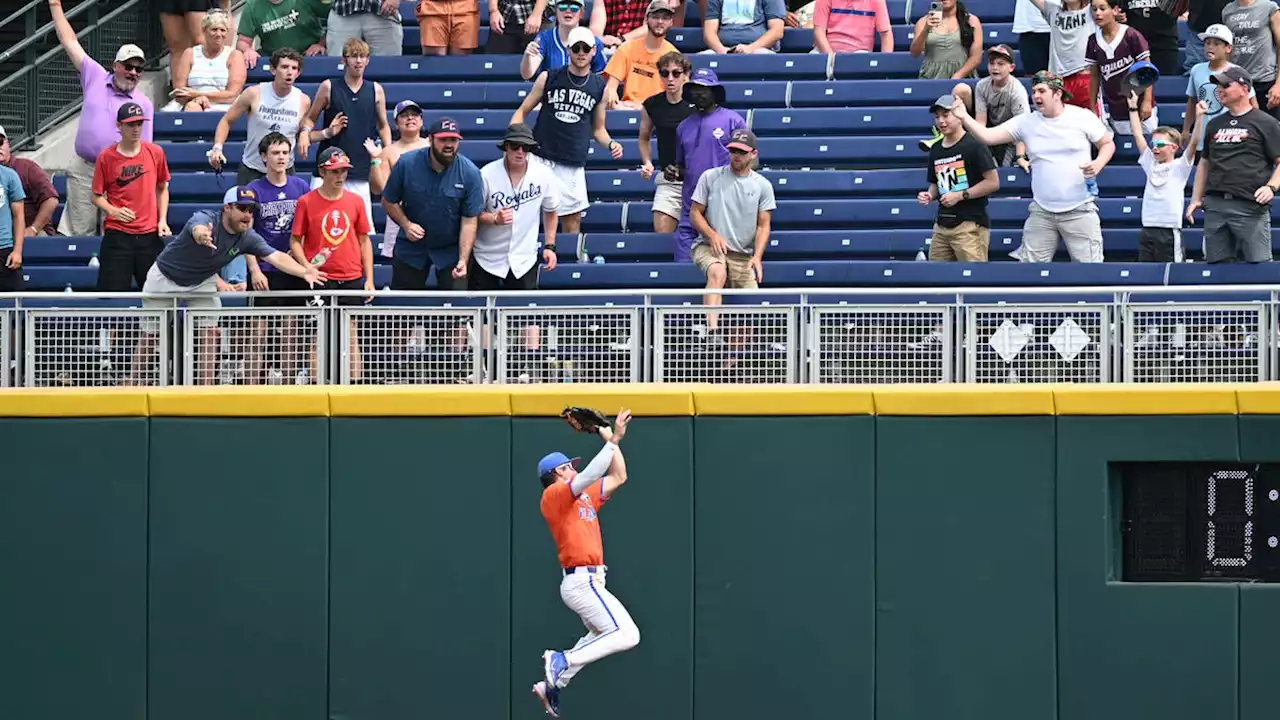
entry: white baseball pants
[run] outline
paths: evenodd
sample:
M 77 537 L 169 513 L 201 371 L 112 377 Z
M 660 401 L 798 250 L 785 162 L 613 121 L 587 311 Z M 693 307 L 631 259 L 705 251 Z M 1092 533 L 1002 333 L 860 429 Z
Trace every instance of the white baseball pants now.
M 563 603 L 581 618 L 588 631 L 573 648 L 563 652 L 569 666 L 560 676 L 558 687 L 565 688 L 582 667 L 610 655 L 631 649 L 639 643 L 640 637 L 639 629 L 622 603 L 607 590 L 604 571 L 601 567 L 597 572 L 587 572 L 583 569 L 563 577 L 560 590 Z

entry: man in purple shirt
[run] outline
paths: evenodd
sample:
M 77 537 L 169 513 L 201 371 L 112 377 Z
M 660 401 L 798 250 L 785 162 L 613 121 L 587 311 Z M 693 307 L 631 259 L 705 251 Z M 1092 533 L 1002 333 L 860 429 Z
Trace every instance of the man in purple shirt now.
M 93 204 L 91 186 L 95 161 L 103 149 L 118 143 L 121 139 L 116 120 L 120 106 L 131 101 L 143 107 L 144 120 L 141 140 L 152 142 L 154 105 L 138 88 L 146 55 L 136 44 L 125 44 L 118 49 L 111 74 L 84 51 L 63 11 L 60 0 L 48 0 L 56 34 L 72 65 L 78 70 L 84 98 L 75 140 L 75 155 L 67 169 L 67 200 L 58 228 L 60 234 L 76 236 L 97 235 L 100 231 L 101 213 Z
M 729 154 L 727 145 L 735 129 L 747 127 L 745 121 L 738 113 L 722 107 L 725 100 L 725 91 L 714 71 L 707 68 L 698 68 L 684 86 L 684 96 L 695 106 L 695 112 L 680 123 L 676 129 L 677 144 L 675 166 L 663 169 L 667 180 L 683 181 L 680 219 L 675 234 L 675 246 L 674 257 L 677 262 L 691 261 L 691 248 L 698 235 L 690 220 L 691 198 L 700 177 L 707 170 L 729 164 Z

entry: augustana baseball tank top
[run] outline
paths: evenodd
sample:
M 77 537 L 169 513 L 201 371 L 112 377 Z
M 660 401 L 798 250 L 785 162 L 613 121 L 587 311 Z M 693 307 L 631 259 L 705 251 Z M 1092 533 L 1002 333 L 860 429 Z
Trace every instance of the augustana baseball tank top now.
M 292 88 L 288 95 L 281 97 L 276 94 L 272 82 L 261 82 L 259 86 L 260 97 L 257 112 L 248 114 L 247 123 L 246 143 L 242 161 L 246 166 L 263 173 L 267 172 L 265 165 L 258 152 L 258 146 L 263 137 L 272 131 L 279 132 L 289 139 L 291 145 L 295 143 L 301 116 L 300 110 L 302 93 L 297 87 Z M 288 167 L 293 168 L 295 156 L 291 152 Z

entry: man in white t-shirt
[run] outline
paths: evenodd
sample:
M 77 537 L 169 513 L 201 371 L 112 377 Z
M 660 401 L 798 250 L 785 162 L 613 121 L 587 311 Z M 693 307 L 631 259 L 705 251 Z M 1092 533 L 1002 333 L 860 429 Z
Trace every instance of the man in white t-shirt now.
M 1064 104 L 1063 79 L 1052 72 L 1036 73 L 1032 81 L 1032 102 L 1038 112 L 1020 115 L 994 128 L 984 127 L 969 116 L 963 102 L 957 100 L 952 113 L 963 122 L 966 131 L 989 147 L 1016 142 L 1024 144 L 1031 163 L 1032 199 L 1024 226 L 1022 245 L 1010 255 L 1024 262 L 1051 262 L 1061 236 L 1071 259 L 1078 262 L 1103 262 L 1103 242 L 1096 204 L 1088 180 L 1096 177 L 1114 155 L 1115 148 L 1112 136 L 1097 115 L 1078 107 Z M 1096 146 L 1097 158 L 1091 160 L 1091 150 Z
M 500 146 L 504 156 L 480 168 L 484 191 L 484 208 L 478 217 L 478 229 L 468 272 L 468 291 L 536 290 L 538 278 L 538 259 L 540 254 L 548 270 L 555 269 L 559 201 L 556 178 L 550 168 L 542 164 L 529 162 L 529 155 L 538 148 L 531 129 L 524 122 L 509 125 Z M 539 224 L 545 236 L 540 252 L 538 242 Z

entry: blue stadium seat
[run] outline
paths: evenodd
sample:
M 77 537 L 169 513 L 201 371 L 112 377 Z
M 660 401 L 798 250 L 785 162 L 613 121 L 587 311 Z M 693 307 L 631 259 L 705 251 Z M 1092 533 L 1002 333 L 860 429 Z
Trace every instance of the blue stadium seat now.
M 928 136 L 933 126 L 933 117 L 927 106 L 932 100 L 924 104 L 908 106 L 806 107 L 755 109 L 751 116 L 751 127 L 759 136 L 804 135 L 899 135 Z M 1158 107 L 1160 122 L 1181 128 L 1186 103 L 1166 103 Z
M 708 67 L 714 70 L 720 80 L 758 79 L 763 80 L 816 79 L 825 80 L 827 76 L 828 56 L 807 53 L 785 53 L 774 55 L 737 55 L 733 54 L 719 55 L 695 55 L 690 58 L 694 68 Z
M 78 263 L 83 264 L 100 251 L 101 237 L 37 236 L 26 238 L 22 252 L 24 265 L 37 264 L 50 264 L 62 262 Z
M 1237 284 L 1280 284 L 1280 263 L 1229 263 L 1208 265 L 1183 263 L 1170 266 L 1169 284 L 1184 285 Z
M 518 80 L 521 55 L 495 55 L 424 57 L 418 54 L 399 56 L 376 56 L 371 58 L 365 75 L 382 83 L 396 82 L 485 81 Z M 305 57 L 299 83 L 318 84 L 321 80 L 341 77 L 346 69 L 341 57 Z M 247 74 L 247 82 L 252 83 L 272 80 L 268 59 L 265 55 Z

